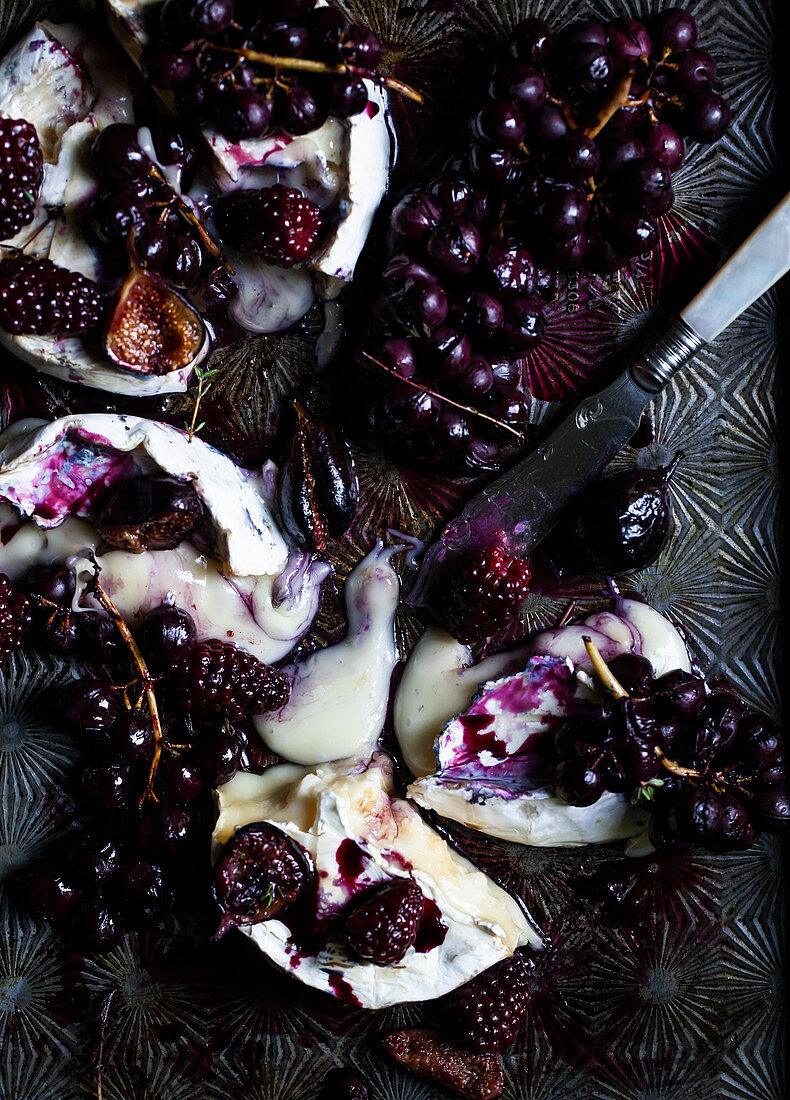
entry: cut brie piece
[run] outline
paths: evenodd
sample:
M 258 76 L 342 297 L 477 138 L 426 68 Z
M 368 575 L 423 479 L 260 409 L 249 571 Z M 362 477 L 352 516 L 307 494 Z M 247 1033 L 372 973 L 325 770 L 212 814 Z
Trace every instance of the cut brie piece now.
M 46 159 L 41 194 L 35 217 L 9 244 L 22 248 L 30 256 L 44 258 L 96 281 L 98 275 L 98 254 L 82 233 L 80 206 L 99 188 L 90 150 L 100 129 L 115 122 L 132 122 L 132 95 L 124 70 L 124 59 L 113 43 L 72 24 L 39 23 L 0 61 L 0 111 L 12 117 L 24 117 L 35 126 Z M 60 379 L 111 392 L 140 397 L 186 390 L 195 365 L 205 356 L 207 347 L 194 363 L 161 376 L 133 374 L 114 365 L 99 347 L 79 338 L 28 334 L 15 336 L 0 330 L 0 343 L 36 369 Z M 54 219 L 48 213 L 49 208 L 60 211 Z
M 37 23 L 30 32 L 7 53 L 0 63 L 0 109 L 11 118 L 24 118 L 36 127 L 45 161 L 49 164 L 56 163 L 59 144 L 68 128 L 88 115 L 97 93 L 77 59 L 55 36 L 48 25 Z
M 288 183 L 289 171 L 296 177 L 300 169 L 307 175 L 307 187 L 297 178 L 292 184 L 309 193 L 311 184 L 318 184 L 332 201 L 333 227 L 321 252 L 307 264 L 315 273 L 324 298 L 333 298 L 350 279 L 387 186 L 391 154 L 391 140 L 387 117 L 387 92 L 366 80 L 369 102 L 366 110 L 347 120 L 329 119 L 322 127 L 297 139 L 284 134 L 232 142 L 207 125 L 202 133 L 213 156 L 220 186 L 227 190 L 245 185 L 245 177 L 254 180 L 256 168 L 281 169 L 280 182 Z M 111 28 L 136 64 L 154 32 L 160 0 L 105 0 Z M 169 110 L 174 111 L 173 94 L 164 91 L 160 96 Z
M 349 761 L 306 770 L 287 765 L 272 768 L 260 776 L 240 772 L 218 791 L 219 815 L 214 834 L 216 848 L 228 840 L 237 827 L 262 820 L 274 823 L 309 851 L 317 872 L 316 912 L 324 918 L 341 913 L 357 893 L 374 883 L 411 874 L 427 899 L 435 903 L 447 931 L 442 942 L 421 951 L 412 946 L 398 965 L 380 966 L 358 959 L 340 938 L 330 940 L 320 950 L 301 941 L 298 924 L 290 928 L 287 917 L 240 927 L 274 963 L 311 986 L 370 1009 L 442 996 L 522 946 L 541 947 L 542 939 L 517 902 L 447 844 L 408 803 L 394 796 L 389 758 L 378 753 L 367 767 Z M 350 842 L 359 848 L 361 872 L 351 879 L 341 871 L 340 846 Z
M 570 661 L 576 668 L 591 669 L 582 637 L 591 636 L 607 661 L 621 653 L 636 653 L 650 660 L 658 676 L 674 668 L 690 669 L 689 655 L 677 629 L 654 609 L 636 600 L 617 600 L 615 611 L 590 614 L 582 623 L 540 633 L 518 649 L 489 658 L 477 666 L 471 665 L 471 651 L 437 628 L 429 628 L 413 650 L 397 692 L 394 708 L 395 732 L 406 761 L 417 778 L 407 791 L 418 803 L 467 826 L 510 841 L 540 846 L 563 846 L 608 842 L 641 834 L 647 817 L 622 796 L 607 794 L 590 808 L 573 807 L 552 796 L 543 776 L 508 786 L 495 779 L 483 747 L 477 761 L 468 759 L 461 777 L 448 761 L 448 737 L 452 742 L 453 718 L 464 714 L 478 691 L 490 689 L 518 678 L 514 673 L 536 655 Z M 543 715 L 524 715 L 525 734 Z M 510 673 L 506 680 L 484 681 Z M 506 757 L 511 750 L 506 747 L 496 750 Z
M 85 414 L 66 416 L 49 424 L 39 420 L 21 420 L 0 433 L 0 499 L 12 504 L 43 527 L 53 527 L 69 516 L 87 516 L 96 490 L 138 472 L 161 472 L 190 482 L 203 503 L 216 545 L 212 549 L 231 573 L 248 576 L 280 573 L 285 567 L 289 549 L 278 529 L 264 497 L 260 475 L 238 468 L 229 458 L 195 436 L 190 440 L 186 433 L 166 424 L 131 416 L 106 414 Z
M 634 808 L 624 796 L 606 792 L 592 805 L 587 807 L 572 806 L 550 795 L 548 791 L 532 792 L 529 796 L 517 795 L 509 798 L 495 792 L 482 792 L 479 787 L 447 780 L 440 776 L 428 776 L 411 784 L 407 792 L 421 806 L 482 833 L 515 843 L 539 847 L 570 847 L 610 843 L 644 834 L 649 815 L 645 811 Z

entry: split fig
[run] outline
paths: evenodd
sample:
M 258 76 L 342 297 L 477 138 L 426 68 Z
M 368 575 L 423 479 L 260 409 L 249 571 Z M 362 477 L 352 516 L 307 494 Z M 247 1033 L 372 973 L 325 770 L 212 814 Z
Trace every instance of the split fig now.
M 211 339 L 199 314 L 179 293 L 162 278 L 135 265 L 118 291 L 109 315 L 104 338 L 105 352 L 116 365 L 135 374 L 162 375 L 198 364 L 208 353 Z
M 113 548 L 137 554 L 147 550 L 163 550 L 175 548 L 194 531 L 203 517 L 203 506 L 199 496 L 191 484 L 173 477 L 141 475 L 126 482 L 116 489 L 95 521 L 96 528 L 106 544 Z

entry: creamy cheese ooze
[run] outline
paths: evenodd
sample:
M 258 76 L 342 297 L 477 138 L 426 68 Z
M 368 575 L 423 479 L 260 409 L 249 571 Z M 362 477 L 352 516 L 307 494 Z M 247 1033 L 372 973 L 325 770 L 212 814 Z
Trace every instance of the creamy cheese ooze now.
M 523 946 L 541 947 L 542 939 L 515 900 L 454 850 L 423 821 L 416 809 L 394 795 L 390 759 L 378 753 L 367 766 L 350 761 L 305 770 L 286 765 L 268 769 L 262 776 L 240 773 L 218 790 L 219 814 L 214 834 L 216 851 L 242 825 L 265 820 L 278 826 L 310 852 L 318 877 L 317 910 L 324 916 L 342 911 L 357 893 L 374 883 L 411 874 L 428 900 L 435 903 L 447 931 L 442 941 L 420 952 L 411 946 L 401 963 L 385 967 L 357 959 L 345 943 L 333 940 L 319 950 L 300 949 L 300 930 L 276 919 L 241 928 L 274 963 L 311 986 L 370 1009 L 439 997 Z M 342 870 L 342 846 L 352 841 L 361 851 L 360 872 L 351 878 Z
M 285 669 L 291 684 L 290 697 L 285 706 L 273 714 L 257 716 L 253 721 L 257 731 L 268 748 L 292 762 L 313 765 L 352 756 L 362 761 L 369 759 L 384 725 L 391 678 L 397 657 L 394 633 L 394 623 L 400 589 L 399 581 L 390 560 L 402 547 L 382 548 L 380 543 L 354 568 L 346 581 L 343 594 L 348 622 L 346 637 L 339 643 L 316 651 L 301 661 Z

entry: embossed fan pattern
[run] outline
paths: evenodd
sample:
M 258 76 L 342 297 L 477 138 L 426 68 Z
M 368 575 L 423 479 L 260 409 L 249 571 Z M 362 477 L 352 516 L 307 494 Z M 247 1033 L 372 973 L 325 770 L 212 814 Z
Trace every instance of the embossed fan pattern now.
M 19 657 L 0 679 L 0 1099 L 9 1100 L 312 1100 L 327 1068 L 358 1065 L 375 1100 L 441 1100 L 449 1095 L 383 1062 L 374 1041 L 386 1029 L 421 1020 L 425 1010 L 409 1005 L 372 1014 L 312 996 L 231 937 L 211 946 L 204 924 L 181 912 L 156 936 L 130 936 L 103 958 L 82 958 L 16 911 L 10 879 L 60 834 L 67 809 L 58 784 L 74 752 L 46 706 L 64 676 L 57 664 Z M 779 846 L 770 838 L 739 854 L 658 856 L 618 881 L 620 849 L 551 851 L 517 847 L 457 828 L 458 845 L 526 902 L 551 938 L 538 967 L 523 1036 L 506 1062 L 507 1100 L 781 1100 L 785 1085 L 782 976 L 783 890 Z M 655 566 L 632 578 L 633 586 L 683 628 L 705 668 L 727 674 L 751 704 L 778 713 L 777 668 L 779 573 L 775 383 L 781 293 L 760 301 L 676 381 L 654 406 L 654 441 L 618 456 L 617 466 L 655 465 L 682 449 L 687 455 L 672 485 L 678 518 L 674 538 Z M 676 178 L 677 206 L 665 222 L 660 255 L 581 301 L 570 283 L 557 302 L 551 337 L 525 362 L 536 430 L 555 415 L 559 402 L 595 384 L 613 344 L 627 349 L 665 301 L 682 298 L 716 260 L 765 214 L 781 192 L 775 153 L 778 101 L 774 19 L 785 0 L 691 0 L 689 5 L 721 66 L 722 90 L 734 107 L 734 127 L 717 146 L 697 151 Z M 452 104 L 463 98 L 469 43 L 502 37 L 524 13 L 563 22 L 577 15 L 643 15 L 665 5 L 652 0 L 347 0 L 340 5 L 373 28 L 386 45 L 388 69 L 426 91 L 427 111 L 397 103 L 403 159 L 394 186 L 421 162 L 436 163 Z M 263 340 L 230 363 L 203 412 L 209 441 L 214 423 L 231 420 L 236 460 L 260 462 L 277 431 L 278 408 L 310 370 L 316 323 L 309 316 L 293 336 Z M 458 505 L 458 487 L 393 467 L 381 453 L 359 448 L 362 508 L 351 534 L 331 551 L 340 582 L 373 539 L 389 527 L 423 537 Z M 44 4 L 1 0 L 0 29 L 5 44 L 14 40 Z M 0 408 L 13 418 L 22 408 L 18 375 L 6 360 Z M 528 606 L 528 627 L 548 622 L 565 601 L 540 599 Z M 55 384 L 40 382 L 39 400 L 65 410 L 71 397 Z M 319 639 L 338 630 L 337 609 L 329 599 L 318 624 Z M 420 628 L 416 616 L 403 614 L 399 639 L 404 653 Z M 181 425 L 190 410 L 183 401 L 161 410 Z

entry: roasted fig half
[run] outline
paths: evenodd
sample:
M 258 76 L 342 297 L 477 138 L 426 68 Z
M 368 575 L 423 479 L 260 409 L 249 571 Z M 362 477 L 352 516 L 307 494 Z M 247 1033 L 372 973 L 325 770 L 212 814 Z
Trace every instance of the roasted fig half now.
M 308 852 L 281 829 L 267 822 L 255 822 L 239 828 L 222 849 L 214 867 L 214 896 L 222 911 L 222 916 L 215 938 L 219 938 L 232 926 L 253 924 L 272 919 L 303 896 L 311 884 L 314 872 Z
M 180 294 L 162 278 L 135 265 L 116 294 L 105 329 L 104 344 L 107 355 L 117 366 L 141 375 L 161 375 L 196 365 L 209 353 L 210 341 L 205 325 L 197 312 Z
M 539 555 L 561 574 L 584 575 L 597 572 L 612 576 L 646 568 L 655 561 L 671 534 L 674 522 L 669 482 L 683 456 L 679 452 L 669 465 L 655 469 L 627 470 L 594 482 L 565 513 L 540 549 Z
M 325 550 L 328 538 L 343 536 L 352 521 L 357 507 L 359 490 L 353 459 L 347 445 L 324 420 L 309 415 L 296 403 L 297 422 L 280 469 L 277 490 L 277 501 L 284 530 L 297 544 L 311 550 Z
M 203 506 L 199 496 L 191 484 L 173 477 L 141 475 L 124 483 L 116 489 L 95 521 L 96 528 L 106 544 L 112 548 L 134 553 L 140 553 L 147 550 L 163 550 L 175 548 L 194 531 L 203 517 Z

